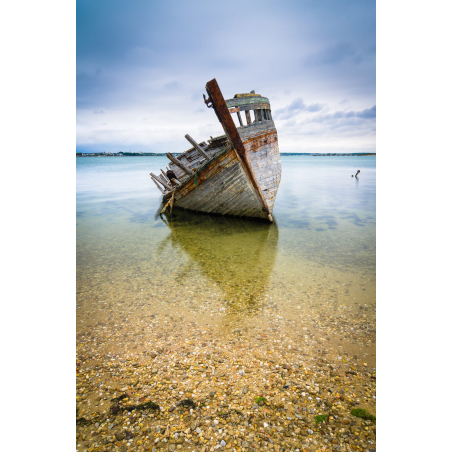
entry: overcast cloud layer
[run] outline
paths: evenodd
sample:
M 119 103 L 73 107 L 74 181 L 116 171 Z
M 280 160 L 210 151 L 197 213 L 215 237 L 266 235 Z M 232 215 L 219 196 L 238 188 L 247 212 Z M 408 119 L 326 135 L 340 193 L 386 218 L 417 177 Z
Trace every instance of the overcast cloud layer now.
M 202 1 L 102 0 L 77 0 L 77 151 L 182 152 L 190 147 L 184 137 L 187 132 L 199 142 L 224 133 L 213 111 L 204 105 L 202 96 L 206 82 L 216 77 L 226 100 L 237 93 L 254 91 L 269 98 L 278 133 L 281 152 L 375 152 L 375 1 L 307 1 L 299 0 L 223 2 Z

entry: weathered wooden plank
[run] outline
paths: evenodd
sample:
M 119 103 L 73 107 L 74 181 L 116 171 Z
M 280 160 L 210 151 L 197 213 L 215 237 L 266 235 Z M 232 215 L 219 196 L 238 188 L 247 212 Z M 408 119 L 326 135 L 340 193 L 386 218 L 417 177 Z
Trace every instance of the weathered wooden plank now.
M 276 130 L 271 132 L 262 134 L 248 140 L 245 145 L 247 150 L 247 154 L 260 187 L 270 210 L 272 213 L 281 177 L 281 160 L 280 156 Z
M 193 172 L 194 171 L 188 168 L 178 160 L 170 153 L 167 153 L 166 155 L 172 162 L 186 173 L 186 174 L 191 175 Z
M 158 175 L 159 180 L 161 181 L 168 190 L 171 190 L 172 189 L 171 185 L 162 175 Z
M 225 102 L 228 108 L 238 107 L 242 105 L 262 104 L 260 103 L 262 103 L 270 105 L 269 99 L 265 97 L 261 96 L 255 96 L 251 97 L 235 98 L 225 100 Z
M 232 113 L 239 112 L 240 110 L 240 108 L 229 108 L 229 111 L 232 115 Z
M 214 160 L 211 160 L 202 165 L 198 170 L 198 176 L 199 174 L 198 182 L 202 183 L 204 179 L 208 178 L 215 172 L 219 170 L 216 168 L 222 167 L 227 160 L 232 155 L 231 150 L 230 144 L 221 149 L 216 152 Z M 194 175 L 191 176 L 186 176 L 185 175 L 186 179 L 183 186 L 180 191 L 181 197 L 188 193 L 195 188 L 194 185 Z
M 247 108 L 247 110 L 245 110 L 245 114 L 247 123 L 248 125 L 252 123 L 251 118 L 250 112 Z
M 187 134 L 186 133 L 185 137 L 198 151 L 206 160 L 209 160 L 211 158 L 206 153 L 198 144 L 194 139 Z
M 170 186 L 164 180 L 162 181 L 159 176 L 157 176 L 151 172 L 150 175 L 165 188 L 170 190 Z
M 206 197 L 217 196 L 219 195 L 213 191 L 209 192 L 211 186 L 218 184 L 217 178 L 215 178 L 214 170 L 213 167 L 210 171 L 209 169 L 204 175 L 201 171 L 200 178 L 202 182 L 197 189 L 198 193 L 196 197 L 197 202 L 202 205 L 207 201 Z M 232 189 L 232 180 L 230 176 L 235 173 L 236 169 L 232 160 L 231 162 L 231 156 L 229 156 L 221 162 L 221 169 L 218 165 L 219 170 L 216 173 L 221 175 L 221 180 L 219 184 L 221 186 L 225 186 L 229 189 Z M 239 166 L 238 162 L 234 163 Z M 199 204 L 197 207 L 199 208 Z
M 239 133 L 243 143 L 245 143 L 250 139 L 263 133 L 263 132 L 267 133 L 276 132 L 273 121 L 267 121 L 269 122 L 262 123 L 254 122 L 250 125 L 240 129 Z
M 164 170 L 160 169 L 163 176 L 167 183 L 170 184 L 170 181 L 166 174 L 166 172 Z
M 237 114 L 239 120 L 240 126 L 244 127 L 243 126 L 243 124 L 242 119 L 240 113 L 240 111 L 238 111 Z
M 229 204 L 232 200 L 234 193 L 241 192 L 246 189 L 246 185 L 242 179 L 240 171 L 240 164 L 236 163 L 229 168 L 228 176 L 228 182 L 224 181 L 225 174 L 224 171 L 220 183 L 214 181 L 204 188 L 204 194 L 199 194 L 199 202 L 208 209 L 210 205 L 215 206 L 223 205 L 225 202 Z M 259 204 L 259 200 L 255 201 Z
M 176 189 L 174 189 L 171 197 L 170 206 L 170 215 L 172 215 L 173 206 L 174 202 L 174 200 Z
M 269 104 L 261 103 L 263 104 L 244 105 L 237 107 L 241 111 L 251 110 L 260 109 L 270 109 L 270 105 Z
M 235 150 L 230 150 L 217 161 L 213 162 L 206 168 L 204 172 L 200 171 L 200 179 L 206 178 L 197 188 L 190 191 L 181 198 L 176 195 L 176 206 L 194 210 L 223 214 L 227 211 L 233 209 L 234 215 L 243 212 L 250 212 L 250 216 L 265 218 L 267 214 L 262 210 L 262 203 L 258 194 L 247 176 L 244 168 L 241 164 Z M 235 198 L 240 195 L 245 191 L 249 192 L 249 196 L 242 198 Z M 231 205 L 235 201 L 243 203 L 237 207 Z
M 176 175 L 176 177 L 180 180 L 184 177 L 186 177 L 186 174 L 182 169 L 175 165 L 170 161 L 168 166 Z
M 162 193 L 163 195 L 164 191 L 152 176 L 151 175 L 151 180 L 154 182 L 157 187 Z
M 248 93 L 243 93 L 237 94 L 233 97 L 235 98 L 252 97 L 263 97 L 259 94 L 255 94 L 253 90 L 252 92 Z

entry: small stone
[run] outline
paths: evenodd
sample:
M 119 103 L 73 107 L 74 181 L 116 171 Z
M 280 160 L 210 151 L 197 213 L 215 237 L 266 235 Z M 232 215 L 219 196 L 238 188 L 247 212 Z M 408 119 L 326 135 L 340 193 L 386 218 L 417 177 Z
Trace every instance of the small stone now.
M 209 397 L 214 397 L 215 396 L 215 392 L 213 391 L 211 391 L 209 395 L 211 396 Z
M 313 434 L 313 430 L 309 429 L 307 430 L 308 434 L 311 434 L 309 435 Z
M 220 444 L 221 447 L 225 447 L 226 445 L 226 443 L 223 439 Z
M 115 436 L 117 440 L 117 441 L 121 441 L 127 436 L 122 432 L 117 432 L 116 434 L 115 432 Z

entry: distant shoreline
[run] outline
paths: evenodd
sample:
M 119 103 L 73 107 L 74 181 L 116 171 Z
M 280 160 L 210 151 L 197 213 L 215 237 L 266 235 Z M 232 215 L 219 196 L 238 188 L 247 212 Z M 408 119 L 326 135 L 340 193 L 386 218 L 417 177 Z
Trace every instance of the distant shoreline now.
M 167 155 L 160 153 L 122 153 L 118 154 L 90 153 L 76 153 L 76 157 L 150 157 L 148 156 L 157 157 L 161 157 Z M 313 153 L 280 153 L 281 156 L 345 156 L 376 156 L 376 153 L 327 153 L 323 154 Z M 183 153 L 173 153 L 173 155 L 178 156 Z

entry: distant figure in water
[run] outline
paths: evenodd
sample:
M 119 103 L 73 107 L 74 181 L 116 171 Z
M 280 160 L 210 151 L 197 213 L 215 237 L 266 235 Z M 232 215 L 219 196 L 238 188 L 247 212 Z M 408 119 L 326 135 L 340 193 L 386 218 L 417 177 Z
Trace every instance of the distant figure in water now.
M 355 176 L 353 175 L 350 176 L 352 177 L 357 177 L 360 172 L 360 170 L 358 170 Z

